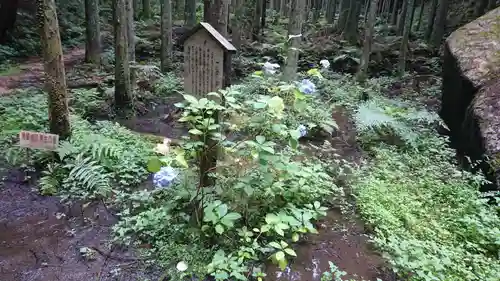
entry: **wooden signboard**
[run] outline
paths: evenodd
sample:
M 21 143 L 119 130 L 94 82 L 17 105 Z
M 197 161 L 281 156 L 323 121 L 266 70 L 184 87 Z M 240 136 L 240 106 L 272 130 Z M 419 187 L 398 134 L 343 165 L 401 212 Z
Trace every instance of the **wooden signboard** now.
M 230 85 L 229 77 L 231 69 L 230 58 L 231 54 L 236 53 L 236 48 L 223 36 L 208 23 L 201 22 L 186 34 L 180 40 L 184 45 L 184 89 L 185 93 L 200 98 L 211 92 L 215 92 Z M 214 185 L 213 179 L 209 177 L 208 172 L 217 166 L 217 158 L 221 157 L 216 142 L 208 138 L 205 143 L 206 147 L 216 148 L 199 156 L 200 178 L 200 182 L 203 187 Z M 215 118 L 217 123 L 220 117 L 217 112 Z
M 59 136 L 54 134 L 36 132 L 26 131 L 21 131 L 19 134 L 19 146 L 23 147 L 35 149 L 43 149 L 52 151 L 57 149 L 59 141 Z
M 224 61 L 228 55 L 236 52 L 236 48 L 225 38 L 208 23 L 201 22 L 186 34 L 182 39 L 184 46 L 184 89 L 185 93 L 198 97 L 198 98 L 211 92 L 214 92 L 228 85 L 224 85 L 224 76 L 229 74 L 224 72 Z

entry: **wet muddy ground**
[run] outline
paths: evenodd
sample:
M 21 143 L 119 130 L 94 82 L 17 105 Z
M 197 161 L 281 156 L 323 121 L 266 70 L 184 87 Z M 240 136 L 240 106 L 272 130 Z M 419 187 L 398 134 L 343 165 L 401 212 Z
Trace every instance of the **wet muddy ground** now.
M 2 175 L 2 185 L 0 189 L 0 280 L 5 281 L 100 281 L 128 280 L 133 281 L 158 280 L 161 272 L 149 268 L 134 251 L 109 246 L 111 227 L 117 220 L 101 205 L 90 207 L 82 212 L 81 207 L 77 206 L 70 208 L 63 206 L 56 197 L 38 195 L 35 186 L 25 181 L 25 173 L 17 170 L 10 170 Z

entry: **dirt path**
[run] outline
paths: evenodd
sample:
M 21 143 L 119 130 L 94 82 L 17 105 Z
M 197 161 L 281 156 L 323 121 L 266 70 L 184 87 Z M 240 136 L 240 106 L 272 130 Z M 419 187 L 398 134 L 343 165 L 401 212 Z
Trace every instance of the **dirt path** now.
M 111 226 L 117 221 L 102 205 L 91 208 L 82 216 L 81 209 L 77 207 L 69 210 L 59 203 L 59 199 L 51 196 L 41 196 L 32 190 L 37 188 L 24 181 L 24 173 L 16 170 L 10 170 L 4 177 L 3 183 L 0 187 L 0 280 L 11 281 L 110 281 L 119 280 L 132 281 L 157 280 L 161 275 L 158 270 L 148 269 L 132 250 L 126 249 L 110 249 L 107 244 L 110 238 Z M 90 258 L 87 258 L 81 253 L 82 249 L 90 249 Z
M 43 81 L 44 73 L 44 66 L 41 58 L 38 57 L 32 58 L 16 67 L 20 70 L 11 74 L 1 75 L 0 73 L 0 95 L 9 93 L 18 88 L 24 88 L 32 86 L 41 86 Z M 67 70 L 76 63 L 84 59 L 85 51 L 83 48 L 75 48 L 64 53 L 64 62 Z

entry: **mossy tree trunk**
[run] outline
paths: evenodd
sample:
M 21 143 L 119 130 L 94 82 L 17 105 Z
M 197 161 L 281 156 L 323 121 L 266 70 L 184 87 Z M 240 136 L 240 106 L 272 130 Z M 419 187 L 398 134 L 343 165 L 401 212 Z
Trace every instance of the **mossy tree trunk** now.
M 126 0 L 113 0 L 114 18 L 114 33 L 115 55 L 115 106 L 119 109 L 124 109 L 131 108 L 132 104 L 132 100 L 130 78 L 129 53 L 128 52 L 128 36 L 127 23 Z
M 44 67 L 46 79 L 45 86 L 48 93 L 49 119 L 50 132 L 59 135 L 61 140 L 69 138 L 71 134 L 67 96 L 67 90 L 65 76 L 64 62 L 55 0 L 37 0 L 37 18 L 40 33 L 42 50 L 44 61 Z
M 171 0 L 162 0 L 161 7 L 161 69 L 164 73 L 171 69 L 172 57 L 172 45 L 173 47 L 172 38 L 172 4 Z
M 305 8 L 305 4 L 306 0 L 291 0 L 290 13 L 289 23 L 288 28 L 288 39 L 287 43 L 288 47 L 286 60 L 283 73 L 283 80 L 288 81 L 292 81 L 296 78 L 297 74 L 298 61 L 302 36 L 303 15 L 302 14 Z
M 85 60 L 86 62 L 96 64 L 100 64 L 101 60 L 101 47 L 100 32 L 99 9 L 99 0 L 85 0 L 85 7 L 86 29 L 86 37 Z
M 135 36 L 134 15 L 134 11 L 133 0 L 125 0 L 126 2 L 126 13 L 127 31 L 128 43 L 127 50 L 129 57 L 129 61 L 134 63 L 135 59 Z
M 366 80 L 372 47 L 373 36 L 374 34 L 374 29 L 377 13 L 378 4 L 379 0 L 375 0 L 367 3 L 369 6 L 368 18 L 365 25 L 365 33 L 362 56 L 359 69 L 356 77 L 358 82 L 363 82 Z

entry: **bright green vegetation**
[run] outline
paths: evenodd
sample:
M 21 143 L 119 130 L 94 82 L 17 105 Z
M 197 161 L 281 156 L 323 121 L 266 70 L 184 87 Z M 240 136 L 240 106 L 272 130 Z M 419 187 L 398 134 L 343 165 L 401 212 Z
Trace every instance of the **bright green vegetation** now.
M 500 243 L 498 205 L 487 205 L 476 190 L 483 178 L 460 171 L 453 160 L 453 153 L 433 128 L 438 119 L 436 115 L 406 101 L 383 98 L 378 90 L 390 82 L 386 79 L 370 80 L 364 88 L 352 83 L 352 77 L 330 78 L 330 74 L 311 71 L 306 76 L 318 86 L 318 97 L 301 94 L 296 85 L 279 82 L 276 78 L 256 75 L 222 93 L 226 101 L 225 107 L 212 100 L 184 96 L 182 121 L 189 129 L 191 138 L 186 138 L 180 147 L 168 147 L 169 153 L 156 153 L 153 138 L 146 138 L 109 121 L 90 122 L 82 118 L 100 107 L 105 97 L 93 90 L 77 91 L 72 102 L 73 139 L 63 143 L 55 155 L 39 151 L 30 151 L 29 158 L 24 149 L 8 148 L 9 162 L 46 164 L 40 183 L 41 193 L 61 195 L 65 200 L 97 199 L 120 208 L 122 220 L 115 227 L 115 241 L 149 244 L 152 248 L 144 254 L 154 254 L 168 275 L 178 278 L 184 275 L 213 275 L 219 281 L 230 277 L 243 280 L 251 276 L 265 278 L 261 265 L 269 259 L 283 267 L 296 256 L 293 245 L 308 234 L 317 232 L 313 223 L 331 207 L 346 206 L 343 188 L 334 184 L 334 179 L 352 170 L 353 166 L 334 155 L 319 158 L 313 153 L 303 154 L 298 143 L 298 125 L 305 124 L 312 133 L 336 130 L 336 123 L 330 118 L 332 108 L 341 105 L 352 111 L 357 126 L 359 142 L 371 158 L 351 176 L 351 182 L 361 214 L 373 231 L 375 245 L 401 275 L 412 273 L 410 280 L 497 280 L 500 269 L 498 254 Z M 26 92 L 2 98 L 0 104 L 1 145 L 5 148 L 12 146 L 20 129 L 44 131 L 48 124 L 46 99 L 43 93 Z M 208 151 L 200 140 L 208 138 L 224 147 L 225 155 L 218 168 L 211 170 L 217 181 L 215 188 L 199 188 L 197 156 Z M 182 171 L 178 183 L 167 189 L 145 190 L 142 184 L 149 174 L 148 169 L 154 171 L 165 165 L 170 165 Z M 159 82 L 157 95 L 163 95 L 167 84 L 174 88 L 180 86 L 173 76 L 169 76 Z M 224 114 L 224 122 L 218 125 L 214 123 L 213 113 L 215 109 Z M 363 92 L 369 92 L 370 100 L 364 104 L 359 98 Z M 178 271 L 175 266 L 180 261 L 187 265 L 186 271 Z M 338 270 L 334 268 L 330 274 L 335 277 Z

